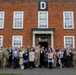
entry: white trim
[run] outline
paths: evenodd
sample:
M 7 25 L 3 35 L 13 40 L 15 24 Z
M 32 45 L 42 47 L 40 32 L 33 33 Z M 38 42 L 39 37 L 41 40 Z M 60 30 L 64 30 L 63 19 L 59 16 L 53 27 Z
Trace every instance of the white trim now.
M 33 34 L 54 34 L 54 32 L 52 31 L 33 31 Z
M 72 11 L 67 11 L 63 11 L 63 28 L 66 29 L 74 29 L 74 12 Z M 72 14 L 72 28 L 65 28 L 65 13 L 67 12 L 67 13 L 71 12 Z
M 14 11 L 13 16 L 14 14 L 13 21 L 13 29 L 23 29 L 23 24 L 24 12 L 22 11 Z M 14 21 L 15 17 L 15 13 L 18 12 L 22 13 L 22 27 L 15 27 L 14 24 L 15 19 Z
M 48 28 L 48 11 L 38 11 L 38 28 L 40 28 L 39 25 L 39 20 L 40 22 L 39 17 L 39 13 L 43 12 L 47 12 L 47 27 L 45 28 L 44 26 L 43 30 L 44 29 Z M 41 26 L 41 28 L 42 28 L 42 27 Z
M 12 46 L 14 46 L 14 37 L 21 37 L 21 48 L 23 44 L 23 36 L 18 35 L 14 35 L 13 37 L 12 35 Z
M 75 48 L 75 40 L 74 36 L 64 36 L 64 46 L 66 49 L 65 42 L 65 37 L 72 37 L 73 39 L 73 48 Z
M 1 46 L 3 46 L 3 37 L 4 36 L 0 35 L 1 39 Z
M 35 34 L 33 34 L 32 41 L 32 46 L 35 47 Z
M 0 11 L 1 12 L 3 13 L 3 24 L 1 28 L 0 26 L 0 29 L 4 29 L 4 22 L 5 12 L 4 11 Z
M 53 50 L 54 48 L 54 32 L 52 31 L 33 31 L 32 40 L 33 38 L 32 43 L 32 45 L 35 46 L 35 34 L 50 34 L 51 36 L 51 46 Z
M 65 20 L 65 14 L 64 16 L 65 12 L 64 14 L 65 11 L 63 11 L 63 27 L 65 30 L 65 24 L 64 26 Z
M 51 34 L 51 46 L 53 50 L 54 48 L 54 36 L 55 35 Z

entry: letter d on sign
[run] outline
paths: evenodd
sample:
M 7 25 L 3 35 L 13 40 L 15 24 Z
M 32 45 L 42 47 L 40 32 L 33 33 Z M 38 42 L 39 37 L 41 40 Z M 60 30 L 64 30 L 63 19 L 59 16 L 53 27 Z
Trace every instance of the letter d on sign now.
M 38 5 L 38 9 L 43 11 L 48 10 L 48 2 L 46 1 L 39 1 Z
M 46 9 L 46 2 L 40 2 L 40 9 Z

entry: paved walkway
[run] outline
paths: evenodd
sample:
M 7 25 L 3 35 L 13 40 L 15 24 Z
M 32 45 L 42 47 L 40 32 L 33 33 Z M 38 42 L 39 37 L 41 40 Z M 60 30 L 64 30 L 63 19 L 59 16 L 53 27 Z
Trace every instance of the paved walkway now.
M 4 70 L 0 69 L 0 74 L 3 73 L 11 73 L 25 75 L 76 75 L 76 69 L 71 68 L 67 68 L 59 69 L 60 68 L 52 69 L 53 70 L 43 68 L 29 69 L 25 70 L 17 69 L 12 69 L 8 68 L 10 69 L 6 69 Z

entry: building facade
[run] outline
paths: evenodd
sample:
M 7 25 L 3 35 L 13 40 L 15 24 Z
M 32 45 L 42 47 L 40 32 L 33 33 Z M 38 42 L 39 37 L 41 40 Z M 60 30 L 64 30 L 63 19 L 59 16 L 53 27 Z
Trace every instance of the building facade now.
M 75 0 L 44 0 L 0 0 L 0 46 L 4 45 L 6 47 L 12 46 L 15 47 L 22 47 L 24 44 L 27 48 L 28 45 L 32 46 L 36 46 L 40 44 L 41 46 L 45 46 L 45 49 L 49 45 L 53 48 L 57 47 L 56 46 L 60 48 L 64 47 L 68 47 L 73 46 L 71 47 L 75 48 L 76 40 L 76 9 L 76 4 Z

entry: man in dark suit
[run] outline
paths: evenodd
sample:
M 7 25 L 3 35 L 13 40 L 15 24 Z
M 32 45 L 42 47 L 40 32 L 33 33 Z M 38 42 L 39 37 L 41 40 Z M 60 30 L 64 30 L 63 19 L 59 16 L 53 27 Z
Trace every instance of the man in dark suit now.
M 44 47 L 42 47 L 40 51 L 40 67 L 41 69 L 43 65 L 44 67 Z
M 18 67 L 19 63 L 19 48 L 15 48 L 15 51 L 14 49 L 12 53 L 13 61 L 13 68 L 16 69 Z
M 11 67 L 12 65 L 12 50 L 13 52 L 12 47 L 9 47 L 8 51 L 9 55 L 8 63 L 8 67 Z

